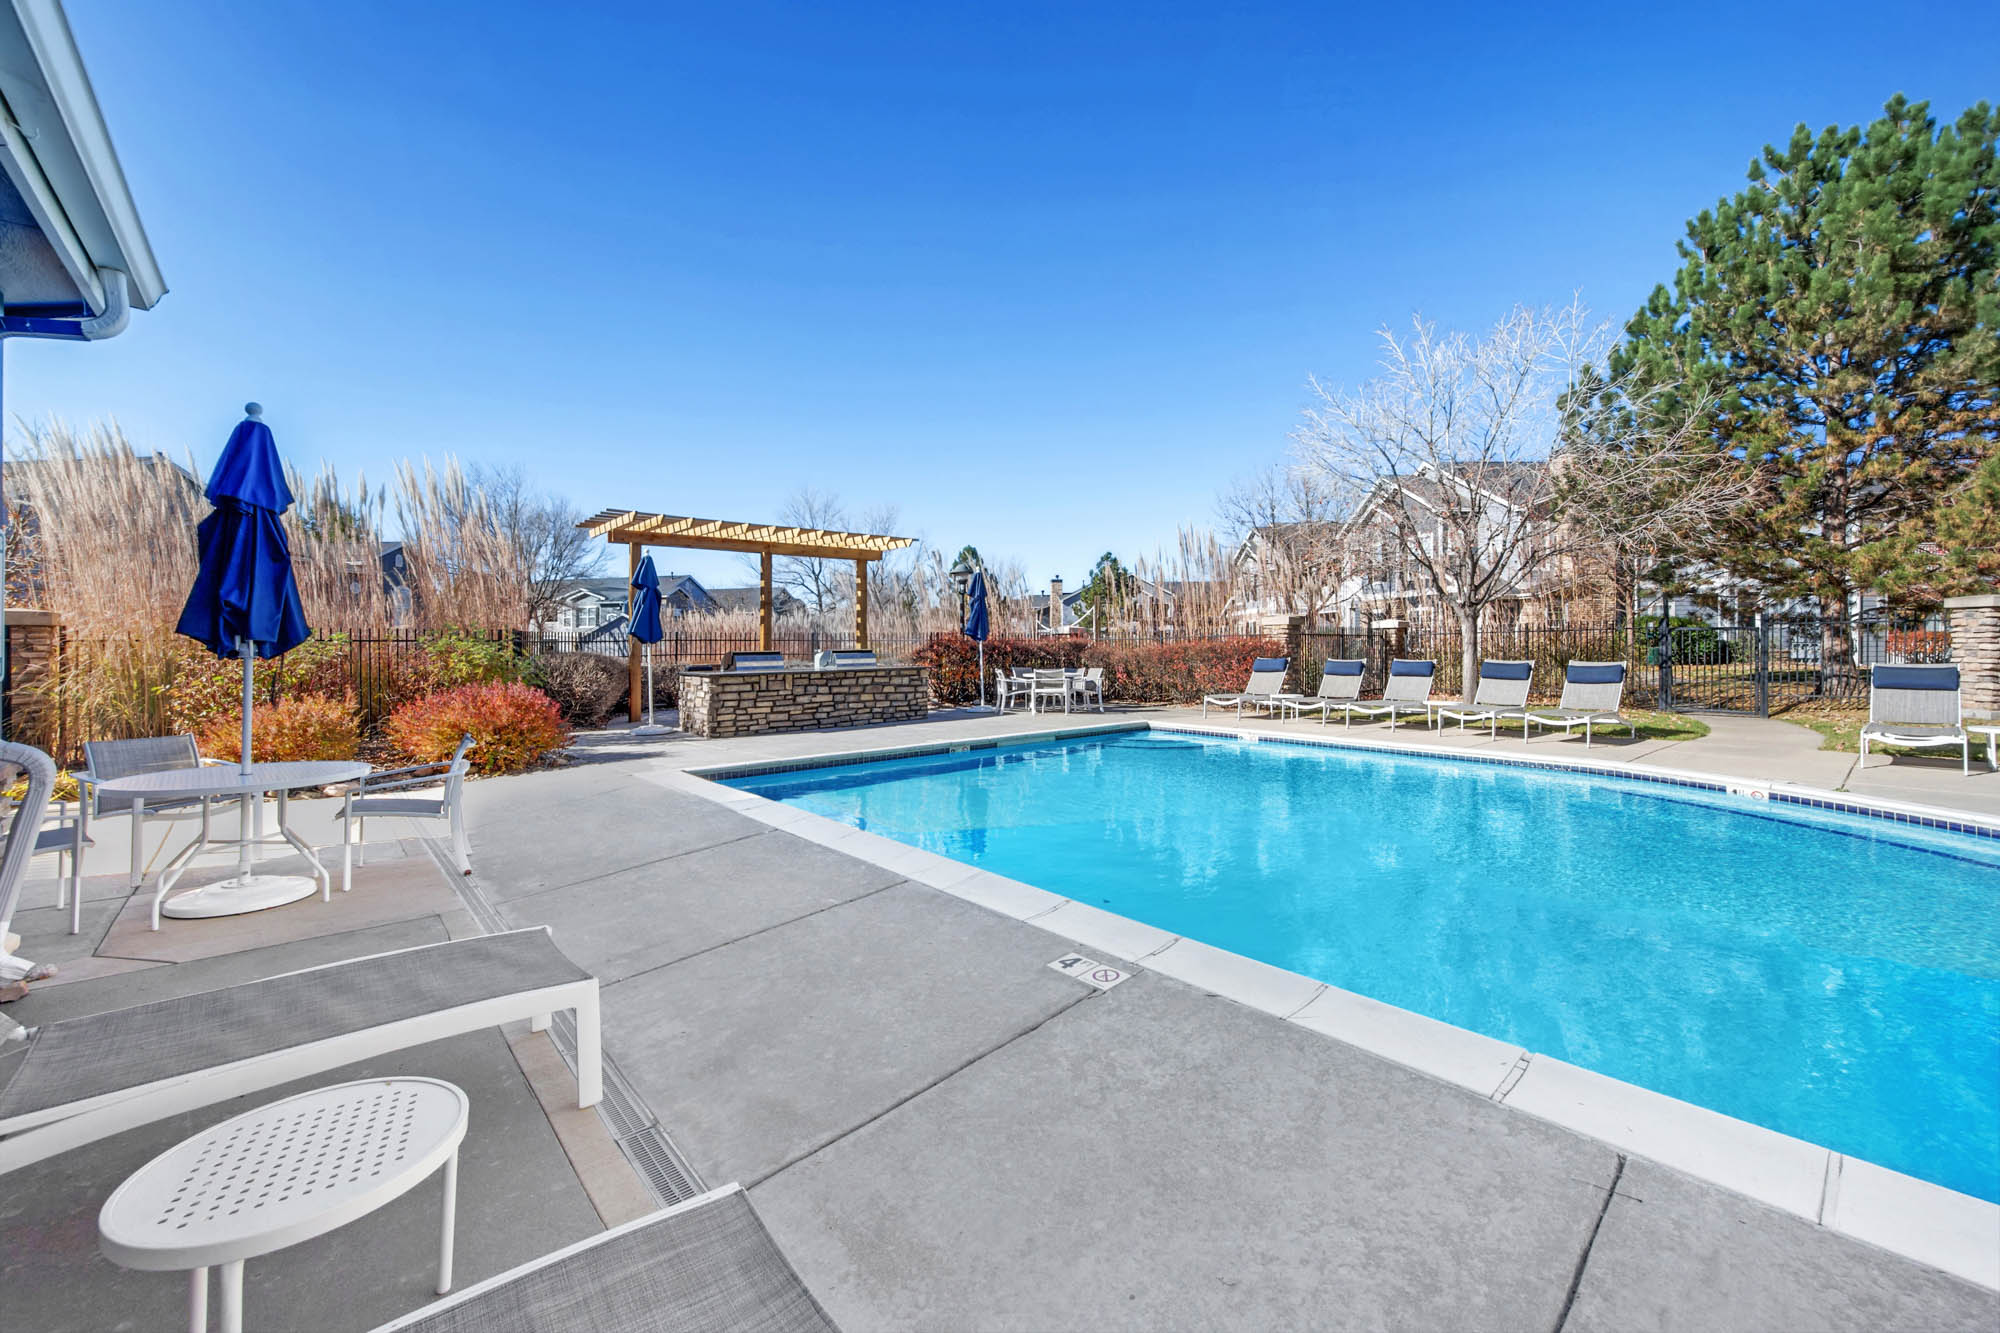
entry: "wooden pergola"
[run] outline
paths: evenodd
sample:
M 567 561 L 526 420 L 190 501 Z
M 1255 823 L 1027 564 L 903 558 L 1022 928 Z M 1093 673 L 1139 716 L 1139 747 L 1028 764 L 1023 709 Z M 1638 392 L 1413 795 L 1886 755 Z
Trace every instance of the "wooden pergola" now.
M 914 538 L 657 514 L 626 510 L 605 510 L 578 525 L 591 535 L 628 547 L 630 572 L 635 574 L 646 546 L 672 547 L 754 553 L 760 557 L 759 648 L 769 652 L 773 642 L 773 566 L 775 556 L 852 560 L 855 567 L 855 647 L 868 648 L 868 563 L 880 560 L 889 551 L 914 545 Z M 630 698 L 640 698 L 641 657 L 636 641 L 630 642 Z

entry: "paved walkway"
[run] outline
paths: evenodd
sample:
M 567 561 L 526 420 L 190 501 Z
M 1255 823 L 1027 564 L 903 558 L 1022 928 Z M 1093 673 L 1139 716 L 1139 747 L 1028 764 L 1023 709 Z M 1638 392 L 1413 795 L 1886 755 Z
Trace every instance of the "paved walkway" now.
M 1993 1328 L 2000 1297 L 1153 972 L 1100 995 L 1045 967 L 1069 942 L 646 779 L 674 767 L 1046 729 L 1050 718 L 941 715 L 897 728 L 725 742 L 598 736 L 579 767 L 468 788 L 479 891 L 515 924 L 549 923 L 563 947 L 605 980 L 608 1050 L 710 1185 L 740 1179 L 811 1287 L 845 1328 L 1039 1329 L 1349 1327 L 1802 1329 Z M 1600 745 L 1590 753 L 1750 777 L 1839 785 L 1853 758 L 1816 751 L 1817 737 L 1787 724 L 1728 719 L 1703 743 Z M 1953 796 L 2000 809 L 2000 777 L 1972 777 Z M 1541 740 L 1533 749 L 1576 753 L 1582 744 Z

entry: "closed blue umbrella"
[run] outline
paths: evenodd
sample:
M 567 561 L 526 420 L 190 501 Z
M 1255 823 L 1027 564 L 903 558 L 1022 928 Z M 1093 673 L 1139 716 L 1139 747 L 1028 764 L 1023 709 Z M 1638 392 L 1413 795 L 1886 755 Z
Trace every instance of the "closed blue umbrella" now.
M 968 589 L 968 613 L 963 629 L 964 634 L 975 641 L 978 646 L 979 707 L 984 709 L 984 644 L 990 633 L 990 620 L 986 579 L 982 569 L 974 573 Z
M 219 657 L 243 660 L 241 764 L 247 773 L 251 763 L 252 659 L 278 657 L 305 640 L 310 632 L 304 617 L 280 515 L 294 502 L 271 432 L 261 420 L 261 407 L 251 402 L 216 465 L 205 492 L 214 509 L 197 527 L 199 570 L 176 630 L 204 644 Z
M 628 635 L 645 646 L 647 702 L 647 720 L 645 725 L 634 729 L 634 735 L 663 735 L 668 730 L 655 724 L 654 713 L 652 646 L 665 638 L 660 615 L 661 599 L 657 572 L 652 557 L 645 555 L 631 577 L 630 609 L 628 615 Z M 630 710 L 636 718 L 636 700 Z

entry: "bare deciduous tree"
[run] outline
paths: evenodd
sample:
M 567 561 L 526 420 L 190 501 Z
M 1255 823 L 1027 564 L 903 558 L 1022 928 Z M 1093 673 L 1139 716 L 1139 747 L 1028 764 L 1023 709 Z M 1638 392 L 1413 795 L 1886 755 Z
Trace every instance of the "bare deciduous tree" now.
M 1552 310 L 1515 309 L 1478 340 L 1417 318 L 1406 336 L 1382 329 L 1382 374 L 1351 392 L 1310 380 L 1314 400 L 1293 436 L 1302 466 L 1324 478 L 1329 486 L 1361 498 L 1354 526 L 1378 532 L 1460 624 L 1465 698 L 1476 691 L 1480 619 L 1490 605 L 1519 595 L 1534 575 L 1560 552 L 1560 531 L 1553 522 L 1554 486 L 1546 459 L 1559 435 L 1560 406 L 1580 370 L 1597 362 L 1608 339 L 1575 302 Z
M 1335 608 L 1349 565 L 1350 534 L 1345 521 L 1354 506 L 1350 494 L 1332 475 L 1315 468 L 1278 464 L 1240 483 L 1220 499 L 1223 526 L 1240 551 L 1242 594 L 1253 603 L 1272 602 L 1283 614 L 1304 617 L 1309 627 Z
M 470 487 L 486 507 L 491 522 L 512 547 L 526 599 L 526 613 L 529 624 L 542 625 L 554 620 L 563 595 L 574 583 L 600 573 L 607 548 L 576 525 L 585 516 L 563 497 L 533 489 L 522 468 L 479 465 L 470 470 Z
M 814 557 L 782 556 L 774 559 L 773 584 L 793 594 L 813 613 L 828 613 L 851 595 L 853 566 L 847 561 Z M 850 521 L 837 495 L 804 485 L 787 498 L 780 512 L 781 522 L 791 526 L 845 531 Z

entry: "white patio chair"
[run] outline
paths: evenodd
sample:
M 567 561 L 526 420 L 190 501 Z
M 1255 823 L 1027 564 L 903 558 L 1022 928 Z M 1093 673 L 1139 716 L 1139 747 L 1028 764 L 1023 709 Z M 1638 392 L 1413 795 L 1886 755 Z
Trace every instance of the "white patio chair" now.
M 56 779 L 56 766 L 46 753 L 24 744 L 0 741 L 0 781 L 11 787 L 16 770 L 27 779 L 24 797 L 15 805 L 8 823 L 4 852 L 0 852 L 0 984 L 41 979 L 52 971 L 10 952 L 18 944 L 8 933 L 31 859 L 40 849 L 38 845 Z M 0 1078 L 5 1078 L 7 1045 L 0 1039 Z
M 1312 712 L 1319 712 L 1324 726 L 1334 708 L 1358 700 L 1365 669 L 1365 661 L 1358 659 L 1327 659 L 1323 664 L 1320 686 L 1313 696 L 1289 700 L 1287 709 L 1295 721 Z
M 196 768 L 206 765 L 234 762 L 202 758 L 193 735 L 172 736 L 85 742 L 86 771 L 76 774 L 80 799 L 82 836 L 89 841 L 89 820 L 117 814 L 131 814 L 140 799 L 134 796 L 102 793 L 100 783 L 154 772 Z M 204 838 L 208 836 L 212 798 L 193 799 L 146 801 L 141 819 L 135 819 L 131 830 L 130 886 L 136 890 L 143 880 L 143 820 L 154 816 L 200 809 Z
M 1436 671 L 1436 663 L 1426 659 L 1392 659 L 1383 693 L 1378 699 L 1368 701 L 1354 700 L 1341 705 L 1345 726 L 1355 715 L 1370 720 L 1387 716 L 1392 731 L 1403 714 L 1427 714 Z
M 1014 677 L 1004 669 L 997 667 L 993 670 L 996 707 L 1003 712 L 1010 704 L 1017 701 L 1027 702 L 1031 689 L 1031 683 L 1028 679 Z
M 1916 748 L 1961 748 L 1962 770 L 1968 777 L 1971 735 L 1962 725 L 1959 667 L 1949 664 L 1928 665 L 1884 665 L 1871 668 L 1869 718 L 1859 734 L 1861 765 L 1866 765 L 1870 742 Z
M 1289 667 L 1289 658 L 1258 658 L 1254 660 L 1243 691 L 1205 695 L 1202 701 L 1202 714 L 1205 718 L 1210 706 L 1234 706 L 1240 719 L 1245 704 L 1255 704 L 1279 694 Z
M 1030 687 L 1030 711 L 1039 711 L 1042 701 L 1050 699 L 1060 702 L 1065 713 L 1070 711 L 1071 692 L 1069 674 L 1059 667 L 1034 670 Z
M 1481 661 L 1477 686 L 1472 702 L 1446 701 L 1431 705 L 1433 722 L 1441 729 L 1444 720 L 1456 719 L 1462 731 L 1468 722 L 1488 721 L 1492 738 L 1496 739 L 1499 720 L 1523 719 L 1523 736 L 1527 734 L 1526 705 L 1532 682 L 1534 663 L 1530 660 L 1489 660 Z
M 79 934 L 81 927 L 81 860 L 85 848 L 95 844 L 85 835 L 81 801 L 76 816 L 69 815 L 67 802 L 59 802 L 54 816 L 54 825 L 39 829 L 34 849 L 36 855 L 55 853 L 58 859 L 58 908 L 69 907 L 71 917 L 69 934 Z
M 469 850 L 463 818 L 462 795 L 464 779 L 471 765 L 467 755 L 477 742 L 469 734 L 462 737 L 451 759 L 371 773 L 346 794 L 338 820 L 343 825 L 343 893 L 351 888 L 351 869 L 357 858 L 365 866 L 365 819 L 371 816 L 447 820 L 453 854 L 459 873 L 470 875 Z M 389 795 L 383 794 L 432 787 L 442 783 L 442 790 L 428 795 Z
M 1593 726 L 1614 725 L 1626 727 L 1636 740 L 1636 725 L 1619 714 L 1627 668 L 1623 662 L 1571 662 L 1566 665 L 1564 688 L 1558 707 L 1528 710 L 1524 733 L 1532 726 L 1563 727 L 1566 736 L 1582 725 L 1585 733 L 1586 749 L 1591 747 Z
M 835 1333 L 836 1328 L 770 1236 L 740 1185 L 732 1184 L 592 1236 L 431 1303 L 377 1329 L 374 1333 L 570 1333 L 574 1330 L 614 1333 Z
M 0 1174 L 123 1131 L 394 1051 L 526 1019 L 533 1030 L 545 1030 L 556 1010 L 573 1010 L 576 1026 L 578 1107 L 594 1106 L 602 1093 L 601 1019 L 598 981 L 560 952 L 546 926 L 467 938 L 338 962 L 266 979 L 26 1028 L 0 1039 Z
M 1070 678 L 1071 696 L 1079 706 L 1092 705 L 1100 713 L 1104 711 L 1102 678 L 1104 669 L 1100 667 L 1091 667 Z

